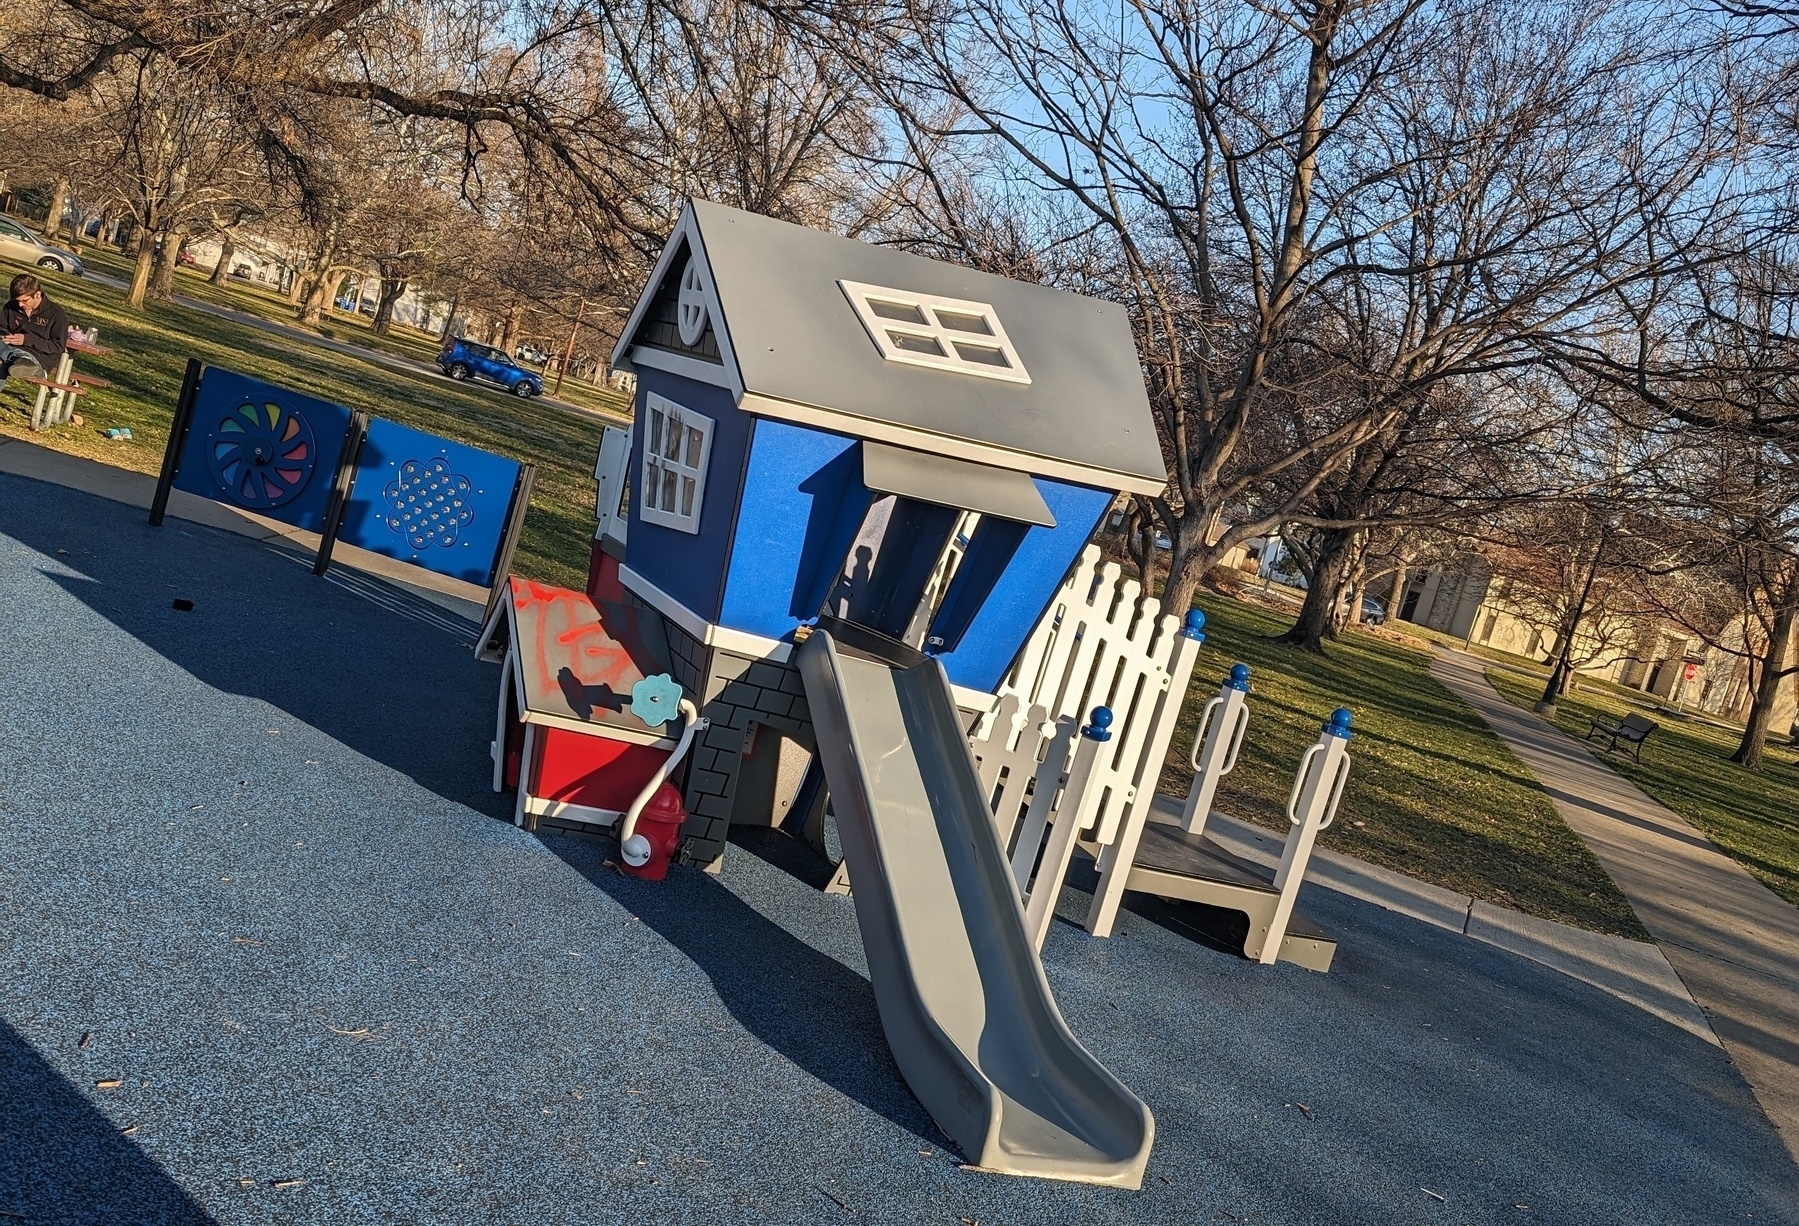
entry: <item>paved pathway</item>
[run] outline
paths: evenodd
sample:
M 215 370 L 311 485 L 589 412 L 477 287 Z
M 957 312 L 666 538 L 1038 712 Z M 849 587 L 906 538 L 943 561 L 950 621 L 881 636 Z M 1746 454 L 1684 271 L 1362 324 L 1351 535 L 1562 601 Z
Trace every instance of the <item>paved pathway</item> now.
M 1432 675 L 1474 707 L 1541 782 L 1567 823 L 1583 838 L 1622 891 L 1701 1007 L 1791 1152 L 1799 1158 L 1799 913 L 1710 843 L 1701 832 L 1593 758 L 1583 744 L 1506 701 L 1485 680 L 1483 661 L 1462 652 L 1441 652 L 1433 660 Z

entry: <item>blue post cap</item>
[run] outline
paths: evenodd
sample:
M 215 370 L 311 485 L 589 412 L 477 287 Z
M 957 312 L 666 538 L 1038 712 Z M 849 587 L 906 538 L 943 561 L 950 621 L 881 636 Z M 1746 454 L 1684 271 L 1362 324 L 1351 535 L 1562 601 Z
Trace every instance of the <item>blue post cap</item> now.
M 1341 738 L 1346 741 L 1352 738 L 1350 727 L 1352 720 L 1352 713 L 1348 708 L 1339 707 L 1332 712 L 1327 723 L 1322 726 L 1321 733 Z
M 1203 611 L 1197 608 L 1192 608 L 1187 612 L 1183 628 L 1181 632 L 1184 637 L 1203 643 L 1205 639 L 1204 626 L 1206 622 L 1206 617 Z
M 1104 705 L 1093 708 L 1090 717 L 1090 723 L 1082 729 L 1082 736 L 1093 741 L 1104 742 L 1111 738 L 1110 726 L 1114 721 L 1114 713 Z
M 1245 693 L 1251 692 L 1249 683 L 1250 669 L 1246 664 L 1239 662 L 1232 666 L 1225 681 L 1226 687 Z

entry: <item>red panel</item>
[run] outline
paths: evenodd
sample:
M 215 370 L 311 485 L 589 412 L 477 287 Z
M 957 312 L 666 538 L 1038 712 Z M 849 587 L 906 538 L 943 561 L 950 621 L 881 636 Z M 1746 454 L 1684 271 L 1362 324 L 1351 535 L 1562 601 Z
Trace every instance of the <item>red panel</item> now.
M 624 811 L 669 756 L 670 750 L 541 726 L 537 728 L 537 757 L 531 794 L 540 798 L 617 811 Z
M 627 598 L 619 574 L 619 561 L 603 549 L 600 539 L 595 538 L 591 544 L 589 573 L 586 591 L 591 600 L 598 604 L 602 602 L 624 603 Z

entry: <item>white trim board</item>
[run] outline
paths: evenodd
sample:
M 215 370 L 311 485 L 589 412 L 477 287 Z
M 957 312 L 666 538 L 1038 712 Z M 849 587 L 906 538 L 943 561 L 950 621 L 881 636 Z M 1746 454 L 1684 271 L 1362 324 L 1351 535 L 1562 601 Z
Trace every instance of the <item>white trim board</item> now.
M 618 811 L 603 809 L 533 796 L 528 796 L 523 810 L 530 815 L 611 827 L 624 815 Z
M 737 397 L 743 394 L 743 382 L 716 289 L 716 281 L 707 258 L 691 200 L 683 208 L 682 215 L 667 240 L 608 360 L 611 367 L 634 371 L 640 357 L 644 364 L 730 388 Z M 673 263 L 676 254 L 684 245 L 689 257 L 698 261 L 703 271 L 710 324 L 721 354 L 722 366 L 671 352 L 631 343 Z
M 1149 495 L 1163 494 L 1167 483 L 1123 473 L 1099 469 L 1068 461 L 1018 452 L 987 444 L 848 413 L 747 392 L 741 398 L 740 407 L 753 415 L 821 428 L 841 435 L 877 441 L 915 450 L 1100 488 Z

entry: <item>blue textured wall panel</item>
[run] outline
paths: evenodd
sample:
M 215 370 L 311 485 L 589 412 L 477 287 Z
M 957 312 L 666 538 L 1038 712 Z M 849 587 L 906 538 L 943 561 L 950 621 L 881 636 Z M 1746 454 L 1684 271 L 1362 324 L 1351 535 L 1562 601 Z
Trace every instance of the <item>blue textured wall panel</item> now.
M 744 481 L 740 515 L 729 568 L 720 623 L 731 628 L 775 638 L 785 637 L 797 625 L 815 616 L 865 514 L 870 497 L 861 482 L 860 450 L 856 439 L 772 420 L 757 420 Z
M 955 650 L 939 656 L 952 683 L 991 693 L 998 684 L 1114 496 L 1112 492 L 1036 477 L 1032 478 L 1057 521 L 1057 528 L 1031 527 L 968 626 Z
M 643 404 L 651 391 L 714 421 L 698 535 L 642 521 L 637 493 L 642 474 L 644 431 L 634 431 L 629 471 L 632 496 L 628 523 L 627 566 L 708 622 L 718 623 L 726 570 L 737 514 L 752 418 L 737 407 L 729 390 L 645 366 L 639 369 L 635 407 L 638 422 L 648 421 Z
M 381 419 L 371 420 L 339 536 L 340 541 L 484 587 L 491 581 L 520 464 L 514 460 Z
M 348 409 L 223 369 L 207 368 L 197 395 L 190 430 L 181 455 L 173 487 L 314 532 L 322 530 L 331 481 L 351 415 Z

